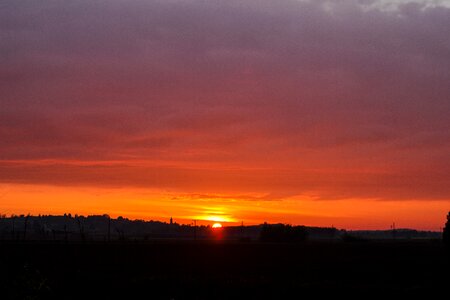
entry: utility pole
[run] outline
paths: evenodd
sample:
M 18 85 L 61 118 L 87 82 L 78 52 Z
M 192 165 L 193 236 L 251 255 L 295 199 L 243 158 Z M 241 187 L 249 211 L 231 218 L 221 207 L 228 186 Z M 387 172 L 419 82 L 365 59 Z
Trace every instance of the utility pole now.
M 12 216 L 12 239 L 15 240 L 15 216 Z
M 27 229 L 28 222 L 30 215 L 29 213 L 25 218 L 24 227 L 23 239 L 25 240 L 26 239 Z
M 197 229 L 196 220 L 193 220 L 194 224 L 194 240 L 197 240 Z
M 108 216 L 108 242 L 110 242 L 111 236 L 111 218 L 112 217 Z
M 391 224 L 392 231 L 392 235 L 393 239 L 396 239 L 396 229 L 395 222 L 393 222 L 392 226 Z

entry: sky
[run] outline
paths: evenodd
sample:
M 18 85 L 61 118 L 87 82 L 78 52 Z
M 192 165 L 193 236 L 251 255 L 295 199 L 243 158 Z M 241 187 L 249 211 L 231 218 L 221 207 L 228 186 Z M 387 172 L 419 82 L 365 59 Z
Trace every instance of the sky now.
M 287 223 L 355 229 L 387 229 L 395 221 L 395 226 L 440 231 L 450 206 L 450 1 L 304 0 L 195 0 L 23 1 L 3 0 L 0 5 L 0 214 L 100 214 L 167 221 L 171 217 L 183 224 L 194 220 L 232 224 Z

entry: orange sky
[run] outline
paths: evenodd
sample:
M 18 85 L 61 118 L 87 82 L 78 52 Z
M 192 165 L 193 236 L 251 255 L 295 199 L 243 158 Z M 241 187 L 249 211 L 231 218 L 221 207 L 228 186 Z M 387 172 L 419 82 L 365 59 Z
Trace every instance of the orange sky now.
M 171 216 L 186 224 L 196 219 L 236 223 L 257 224 L 265 221 L 356 229 L 387 229 L 394 221 L 398 227 L 440 230 L 450 207 L 450 72 L 449 46 L 450 10 L 446 5 L 426 0 L 400 1 L 387 5 L 386 1 L 334 1 L 250 0 L 208 1 L 190 0 L 158 1 L 113 0 L 106 2 L 79 1 L 72 5 L 62 2 L 16 2 L 0 10 L 2 44 L 0 48 L 0 213 L 61 214 L 108 214 L 133 218 L 168 220 Z

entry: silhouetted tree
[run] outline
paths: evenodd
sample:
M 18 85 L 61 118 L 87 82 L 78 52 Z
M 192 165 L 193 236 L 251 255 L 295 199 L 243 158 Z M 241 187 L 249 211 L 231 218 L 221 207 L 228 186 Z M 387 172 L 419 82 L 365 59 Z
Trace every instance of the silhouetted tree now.
M 450 250 L 450 211 L 447 216 L 447 221 L 444 228 L 443 233 L 443 239 L 444 243 L 449 247 Z

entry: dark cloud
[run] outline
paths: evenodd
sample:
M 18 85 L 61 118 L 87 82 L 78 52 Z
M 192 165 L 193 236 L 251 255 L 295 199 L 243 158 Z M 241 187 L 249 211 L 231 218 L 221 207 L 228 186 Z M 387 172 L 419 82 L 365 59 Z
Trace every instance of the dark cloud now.
M 26 183 L 152 186 L 196 193 L 259 192 L 275 195 L 313 193 L 317 198 L 450 199 L 449 180 L 450 100 L 450 9 L 427 1 L 403 2 L 387 10 L 382 1 L 199 1 L 135 1 L 83 1 L 3 1 L 0 10 L 0 156 L 2 160 L 0 181 Z M 65 162 L 121 161 L 125 164 L 100 167 L 75 167 Z M 37 160 L 60 160 L 59 164 L 32 165 Z M 136 170 L 135 164 L 141 161 L 147 162 Z M 170 165 L 174 168 L 159 169 L 158 165 Z

